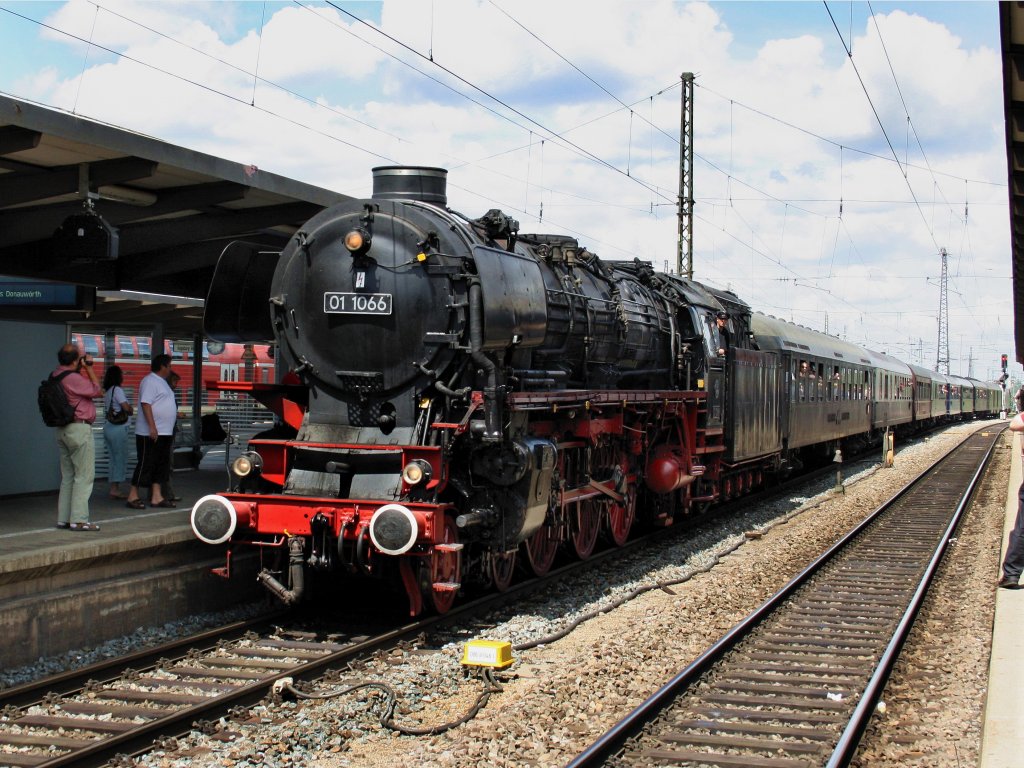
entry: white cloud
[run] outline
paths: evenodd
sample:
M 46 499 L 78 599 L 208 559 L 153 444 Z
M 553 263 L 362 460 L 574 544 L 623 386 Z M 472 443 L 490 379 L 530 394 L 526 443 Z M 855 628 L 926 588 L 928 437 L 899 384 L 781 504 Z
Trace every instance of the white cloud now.
M 91 51 L 87 72 L 59 76 L 42 61 L 36 77 L 20 82 L 24 95 L 239 162 L 351 194 L 369 194 L 371 167 L 388 162 L 450 167 L 450 204 L 472 216 L 503 206 L 528 230 L 568 231 L 609 258 L 646 257 L 658 267 L 675 262 L 680 72 L 697 71 L 695 136 L 697 216 L 695 237 L 697 278 L 733 288 L 754 306 L 821 328 L 828 311 L 830 331 L 845 328 L 851 339 L 906 343 L 919 337 L 934 348 L 937 292 L 924 278 L 938 276 L 937 247 L 946 247 L 962 271 L 955 284 L 965 297 L 949 305 L 966 317 L 956 322 L 972 334 L 985 325 L 987 345 L 1003 344 L 991 318 L 1010 315 L 1010 290 L 990 277 L 1009 274 L 1008 233 L 999 53 L 993 48 L 966 49 L 955 32 L 925 17 L 926 6 L 878 16 L 886 51 L 871 20 L 853 32 L 854 61 L 909 177 L 907 183 L 876 123 L 859 80 L 827 22 L 820 33 L 765 38 L 750 57 L 735 54 L 736 40 L 712 4 L 667 2 L 495 0 L 502 10 L 483 0 L 384 1 L 380 28 L 412 51 L 329 7 L 271 6 L 262 30 L 248 27 L 234 3 L 148 3 L 71 0 L 49 16 L 48 23 L 146 64 Z M 519 26 L 517 21 L 634 109 L 632 114 Z M 928 159 L 917 148 L 886 60 L 887 51 Z M 430 53 L 439 64 L 522 113 L 517 114 L 426 60 Z M 43 36 L 84 54 L 80 43 L 43 31 Z M 258 56 L 260 76 L 299 95 L 253 80 Z M 962 221 L 965 196 L 971 206 L 966 229 Z

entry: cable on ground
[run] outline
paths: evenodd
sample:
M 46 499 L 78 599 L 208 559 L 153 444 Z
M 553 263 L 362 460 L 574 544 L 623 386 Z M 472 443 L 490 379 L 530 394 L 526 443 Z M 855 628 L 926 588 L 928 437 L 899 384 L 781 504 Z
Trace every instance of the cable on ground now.
M 324 700 L 336 698 L 363 689 L 371 689 L 383 693 L 385 703 L 384 710 L 379 717 L 380 726 L 404 735 L 425 736 L 441 734 L 464 724 L 474 718 L 486 705 L 491 694 L 502 690 L 501 685 L 495 680 L 493 669 L 485 668 L 482 671 L 483 689 L 470 709 L 462 716 L 454 721 L 432 726 L 415 726 L 401 725 L 394 720 L 398 697 L 393 687 L 387 683 L 376 681 L 362 681 L 337 691 L 318 693 L 310 693 L 299 690 L 294 686 L 291 678 L 283 678 L 274 685 L 274 692 L 280 694 L 286 691 L 298 699 L 309 700 Z

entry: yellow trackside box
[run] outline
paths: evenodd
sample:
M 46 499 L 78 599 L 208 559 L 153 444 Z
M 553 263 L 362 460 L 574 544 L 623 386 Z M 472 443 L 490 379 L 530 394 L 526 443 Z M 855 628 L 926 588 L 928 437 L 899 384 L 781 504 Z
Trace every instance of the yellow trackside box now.
M 461 663 L 468 666 L 487 667 L 498 669 L 503 669 L 513 663 L 511 643 L 504 641 L 482 640 L 473 640 L 466 643 Z

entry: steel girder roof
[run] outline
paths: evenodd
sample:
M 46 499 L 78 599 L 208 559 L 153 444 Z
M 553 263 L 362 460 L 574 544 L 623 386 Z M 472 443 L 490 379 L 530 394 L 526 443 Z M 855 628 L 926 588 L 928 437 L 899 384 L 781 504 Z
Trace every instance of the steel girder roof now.
M 0 95 L 0 275 L 61 281 L 99 288 L 96 309 L 87 319 L 97 323 L 162 323 L 166 335 L 199 333 L 201 309 L 218 255 L 230 241 L 241 239 L 279 250 L 299 226 L 326 206 L 348 199 L 344 195 L 29 102 Z M 54 232 L 70 216 L 82 213 L 85 197 L 92 197 L 95 211 L 118 233 L 116 258 L 68 258 L 55 243 Z M 69 319 L 38 310 L 12 307 L 0 308 L 0 318 Z M 175 302 L 166 296 L 187 297 L 187 301 Z
M 1011 234 L 1011 251 L 1014 315 L 1015 353 L 1017 362 L 1024 363 L 1024 2 L 1001 2 L 999 6 L 1003 63 L 1004 100 Z

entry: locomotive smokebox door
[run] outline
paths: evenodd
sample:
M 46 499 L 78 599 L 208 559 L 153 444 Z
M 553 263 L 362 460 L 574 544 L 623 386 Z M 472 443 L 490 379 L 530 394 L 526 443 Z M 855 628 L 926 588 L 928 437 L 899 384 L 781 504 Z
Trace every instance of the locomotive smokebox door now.
M 425 377 L 421 368 L 443 370 L 455 353 L 447 346 L 427 342 L 436 335 L 461 334 L 461 322 L 451 272 L 431 269 L 440 265 L 436 255 L 428 265 L 414 260 L 418 244 L 426 240 L 436 223 L 421 205 L 383 198 L 360 208 L 341 206 L 323 211 L 307 223 L 308 236 L 303 244 L 295 239 L 283 250 L 271 292 L 282 301 L 270 309 L 277 323 L 282 362 L 291 369 L 301 368 L 305 383 L 328 397 L 311 397 L 310 420 L 322 423 L 346 423 L 362 427 L 377 422 L 378 414 L 350 415 L 338 402 L 391 401 L 397 409 L 397 426 L 410 426 L 415 416 L 412 398 L 392 396 L 414 386 Z

